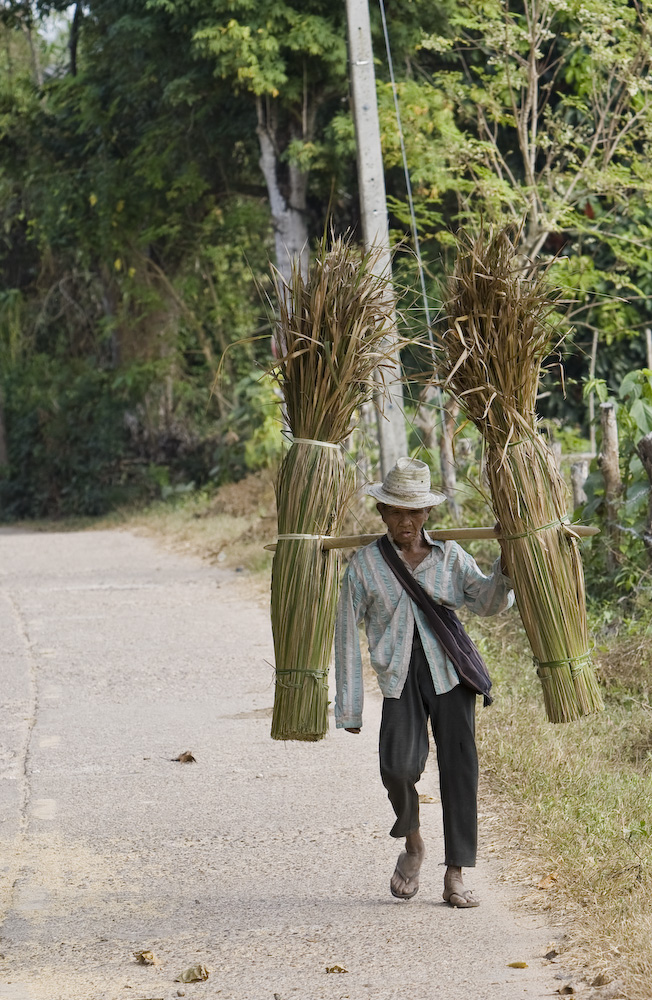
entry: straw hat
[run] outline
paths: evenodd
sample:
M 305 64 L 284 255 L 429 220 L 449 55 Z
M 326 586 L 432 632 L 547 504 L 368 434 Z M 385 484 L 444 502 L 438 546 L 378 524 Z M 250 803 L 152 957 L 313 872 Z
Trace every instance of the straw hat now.
M 395 465 L 387 474 L 383 483 L 377 483 L 367 486 L 366 492 L 380 502 L 392 506 L 411 509 L 430 507 L 444 502 L 446 498 L 443 494 L 431 491 L 430 470 L 426 463 L 419 460 L 405 457 L 399 458 Z

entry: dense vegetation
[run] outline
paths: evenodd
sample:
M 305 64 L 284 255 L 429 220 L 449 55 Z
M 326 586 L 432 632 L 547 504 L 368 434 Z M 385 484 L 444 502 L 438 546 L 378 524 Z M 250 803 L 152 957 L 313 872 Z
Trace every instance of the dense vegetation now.
M 265 301 L 270 259 L 284 267 L 280 231 L 312 246 L 330 219 L 336 232 L 358 227 L 354 134 L 348 96 L 345 8 L 318 0 L 210 0 L 98 0 L 70 5 L 63 0 L 3 0 L 0 15 L 0 513 L 6 518 L 100 513 L 125 502 L 223 483 L 276 460 L 280 441 L 272 388 L 260 375 L 271 355 L 271 324 Z M 540 404 L 551 429 L 569 448 L 587 449 L 589 410 L 582 389 L 621 397 L 626 541 L 640 571 L 647 482 L 636 451 L 636 436 L 652 431 L 645 339 L 652 289 L 651 47 L 646 3 L 603 0 L 561 3 L 452 0 L 436 7 L 425 0 L 388 0 L 385 6 L 431 307 L 436 314 L 439 281 L 450 267 L 454 231 L 508 221 L 523 227 L 523 248 L 532 255 L 559 255 L 554 274 L 568 295 L 573 332 L 564 345 L 565 393 L 554 360 Z M 395 112 L 378 8 L 371 4 L 377 60 L 378 94 L 393 236 L 404 247 L 395 269 L 409 336 L 424 334 Z M 427 353 L 404 352 L 411 377 L 429 364 Z M 601 508 L 600 481 L 590 482 L 592 512 Z M 622 381 L 631 371 L 643 371 L 638 382 Z

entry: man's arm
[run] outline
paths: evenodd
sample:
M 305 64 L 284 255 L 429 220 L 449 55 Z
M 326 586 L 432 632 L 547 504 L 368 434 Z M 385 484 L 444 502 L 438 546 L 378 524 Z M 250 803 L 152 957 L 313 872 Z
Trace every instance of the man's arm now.
M 365 596 L 361 583 L 350 564 L 344 576 L 338 609 L 335 634 L 335 673 L 336 683 L 335 716 L 337 728 L 344 728 L 350 731 L 359 732 L 362 725 L 362 715 L 364 695 L 358 625 L 363 619 L 366 607 Z
M 463 577 L 464 603 L 476 614 L 483 616 L 489 616 L 504 610 L 513 604 L 514 598 L 512 581 L 504 574 L 502 551 L 500 557 L 496 559 L 492 567 L 492 572 L 487 576 L 482 572 L 471 555 L 464 550 L 460 548 L 460 567 Z

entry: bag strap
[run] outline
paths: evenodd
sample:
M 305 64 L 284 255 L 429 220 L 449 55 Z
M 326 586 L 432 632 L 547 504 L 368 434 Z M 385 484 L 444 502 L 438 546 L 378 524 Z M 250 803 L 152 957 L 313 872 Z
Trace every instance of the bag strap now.
M 485 706 L 491 704 L 492 700 L 489 694 L 492 684 L 485 664 L 479 652 L 465 631 L 454 611 L 439 604 L 421 586 L 385 535 L 378 539 L 377 544 L 381 555 L 409 596 L 422 611 L 433 631 L 453 665 L 461 682 L 479 694 L 483 695 Z

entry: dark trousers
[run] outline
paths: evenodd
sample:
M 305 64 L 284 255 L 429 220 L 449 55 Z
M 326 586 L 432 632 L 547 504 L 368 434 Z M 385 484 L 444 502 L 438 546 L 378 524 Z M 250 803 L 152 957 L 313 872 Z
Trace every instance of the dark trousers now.
M 477 802 L 478 768 L 475 740 L 475 693 L 460 684 L 445 694 L 436 695 L 430 670 L 415 628 L 415 638 L 406 682 L 399 699 L 384 698 L 379 743 L 381 777 L 397 819 L 389 835 L 400 839 L 419 828 L 419 801 L 415 785 L 424 770 L 429 750 L 427 725 L 430 720 L 437 749 L 442 807 L 446 865 L 473 867 L 476 861 L 477 841 Z

